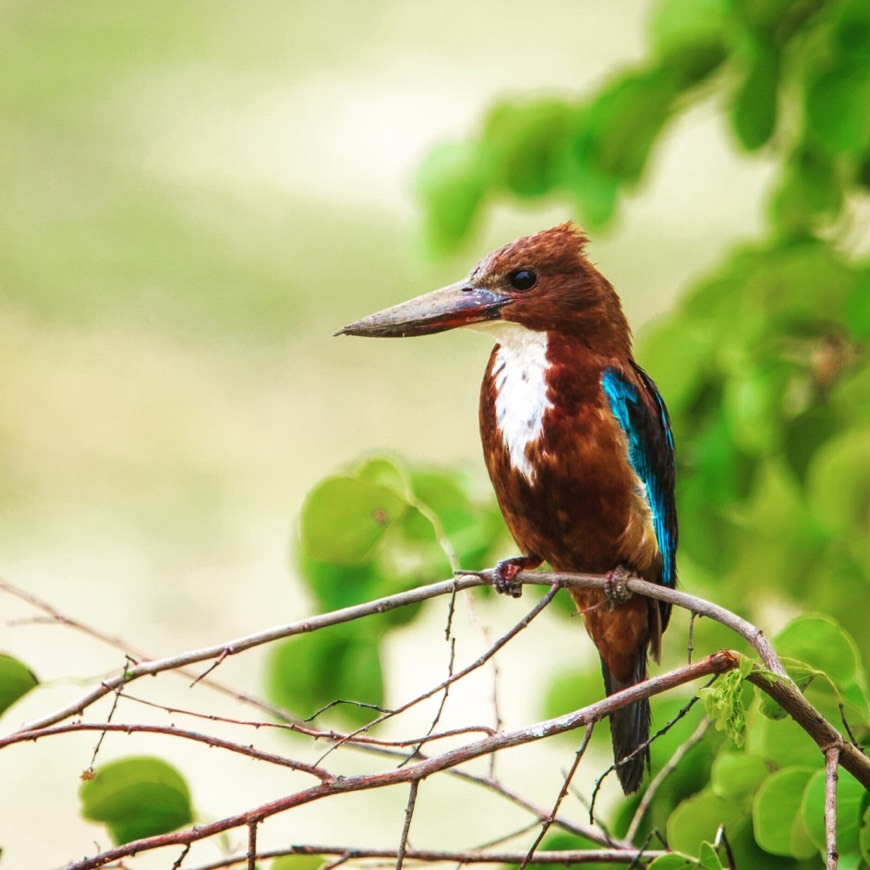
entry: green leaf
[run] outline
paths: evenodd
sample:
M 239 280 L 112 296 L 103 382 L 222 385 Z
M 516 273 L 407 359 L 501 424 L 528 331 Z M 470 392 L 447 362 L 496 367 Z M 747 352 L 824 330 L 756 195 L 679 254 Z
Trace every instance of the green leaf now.
M 649 870 L 689 870 L 698 866 L 698 862 L 696 859 L 684 854 L 674 852 L 657 857 L 648 866 Z
M 843 541 L 866 565 L 869 556 L 866 517 L 868 498 L 870 494 L 870 429 L 854 428 L 831 440 L 818 451 L 809 468 L 807 490 L 808 500 L 820 522 Z
M 502 188 L 519 197 L 538 197 L 550 192 L 561 181 L 566 154 L 566 136 L 576 109 L 561 100 L 547 99 L 536 99 L 526 103 L 510 102 L 498 104 L 491 109 L 484 123 L 481 141 L 482 158 L 490 183 Z
M 813 231 L 825 222 L 836 220 L 843 204 L 843 190 L 841 180 L 833 162 L 828 158 L 808 148 L 804 148 L 791 156 L 785 164 L 781 179 L 771 201 L 771 218 L 785 234 L 799 234 Z
M 686 408 L 697 395 L 710 375 L 713 338 L 705 325 L 700 326 L 686 322 L 686 317 L 673 316 L 656 323 L 652 328 L 644 330 L 637 355 L 642 364 L 653 376 L 662 394 L 666 396 L 669 410 L 672 416 Z
M 354 476 L 378 485 L 390 490 L 403 499 L 410 500 L 410 482 L 406 471 L 397 461 L 383 457 L 374 457 L 366 460 L 355 469 Z
M 82 782 L 79 792 L 83 815 L 86 819 L 106 824 L 114 843 L 121 844 L 140 838 L 169 832 L 192 821 L 193 817 L 188 787 L 182 775 L 171 765 L 159 758 L 148 756 L 122 758 L 101 766 Z
M 840 15 L 835 27 L 834 34 L 837 46 L 844 55 L 857 61 L 865 60 L 870 54 L 870 8 L 864 0 L 848 0 L 840 5 Z
M 24 663 L 6 654 L 0 654 L 0 715 L 14 703 L 26 694 L 39 683 L 38 679 Z
M 836 788 L 837 810 L 836 830 L 838 851 L 844 856 L 859 850 L 860 844 L 862 814 L 864 810 L 862 803 L 866 796 L 866 791 L 854 777 L 840 768 Z M 824 854 L 825 844 L 824 804 L 825 798 L 825 770 L 817 770 L 807 784 L 803 792 L 800 807 L 801 813 L 809 838 L 818 850 Z
M 768 365 L 748 369 L 733 375 L 726 382 L 723 400 L 723 412 L 726 416 L 730 432 L 736 444 L 751 456 L 768 452 L 778 445 L 782 430 L 783 406 L 783 393 L 790 371 L 786 365 Z
M 358 565 L 366 560 L 374 546 L 391 526 L 402 518 L 408 503 L 388 487 L 363 479 L 343 476 L 336 476 L 324 480 L 310 492 L 303 506 L 300 527 L 300 540 L 307 553 L 315 559 L 346 565 Z
M 667 841 L 672 849 L 686 853 L 699 853 L 702 843 L 712 841 L 721 825 L 725 825 L 730 839 L 737 831 L 746 826 L 747 820 L 745 809 L 734 801 L 728 801 L 709 792 L 701 792 L 695 796 L 683 801 L 670 816 L 667 823 Z
M 663 828 L 671 808 L 684 798 L 699 791 L 709 781 L 712 762 L 721 740 L 719 736 L 708 733 L 704 740 L 697 743 L 683 757 L 679 765 L 669 775 L 659 789 L 659 799 L 653 808 L 652 821 Z M 696 703 L 689 712 L 673 724 L 667 732 L 653 742 L 650 747 L 650 765 L 653 776 L 670 762 L 677 749 L 688 740 L 704 718 L 704 711 L 700 703 Z M 678 696 L 665 698 L 660 696 L 651 699 L 652 731 L 655 732 L 674 719 L 690 699 Z
M 715 70 L 724 60 L 727 52 L 723 40 L 723 4 L 714 0 L 665 0 L 654 7 L 650 23 L 649 36 L 652 52 L 662 65 L 678 72 L 681 83 L 685 86 L 695 85 Z
M 810 857 L 815 850 L 812 844 L 801 838 L 800 833 L 793 837 L 793 826 L 799 814 L 804 789 L 815 771 L 813 767 L 790 767 L 770 775 L 759 788 L 752 805 L 753 828 L 756 841 L 766 851 L 775 855 L 796 857 L 801 859 Z
M 267 681 L 269 695 L 273 702 L 302 717 L 310 716 L 336 701 L 349 702 L 335 705 L 333 713 L 356 727 L 366 724 L 378 714 L 372 707 L 383 707 L 384 687 L 379 650 L 381 624 L 368 620 L 332 626 L 310 634 L 291 637 L 275 646 L 269 659 Z
M 604 175 L 631 186 L 640 180 L 653 146 L 669 118 L 676 91 L 673 76 L 663 70 L 652 68 L 623 75 L 601 91 L 583 115 L 580 128 L 575 136 L 574 157 L 579 163 L 589 162 Z
M 868 56 L 856 58 L 842 58 L 841 62 L 826 69 L 808 80 L 805 97 L 805 108 L 808 125 L 818 143 L 831 154 L 857 154 L 865 151 L 870 143 L 870 114 L 866 111 L 870 102 L 870 64 Z
M 805 615 L 793 620 L 773 638 L 772 643 L 781 658 L 793 658 L 825 673 L 833 682 L 846 684 L 855 681 L 860 667 L 859 653 L 852 639 L 833 618 L 825 615 Z
M 857 280 L 846 302 L 847 322 L 852 336 L 857 339 L 865 340 L 870 339 L 870 301 L 870 269 L 866 268 L 859 271 Z
M 430 151 L 418 167 L 416 178 L 416 188 L 424 210 L 424 230 L 427 242 L 434 252 L 441 254 L 455 249 L 470 233 L 482 205 L 486 188 L 480 155 L 476 143 L 454 143 L 441 144 Z
M 794 5 L 793 0 L 729 0 L 728 7 L 738 21 L 749 30 L 765 33 L 772 33 L 780 26 L 790 9 Z
M 333 562 L 317 560 L 308 555 L 300 545 L 296 548 L 297 556 L 297 566 L 306 584 L 316 599 L 318 611 L 325 612 L 359 604 L 377 597 L 376 590 L 381 579 L 376 566 L 371 562 L 353 566 L 341 565 Z
M 317 870 L 326 863 L 323 856 L 315 855 L 285 855 L 275 859 L 271 865 L 270 870 Z
M 782 768 L 801 765 L 817 766 L 820 757 L 818 747 L 805 731 L 791 718 L 776 720 L 757 716 L 748 730 L 747 739 L 747 750 L 762 756 L 770 766 Z
M 865 863 L 870 864 L 870 806 L 867 806 L 863 813 L 859 834 L 859 843 L 861 855 Z
M 732 123 L 737 134 L 745 148 L 749 151 L 757 150 L 769 141 L 776 126 L 780 60 L 779 53 L 772 44 L 765 42 L 756 42 L 753 46 L 746 75 L 736 93 L 732 110 Z
M 786 423 L 785 437 L 782 445 L 784 458 L 800 482 L 805 482 L 811 462 L 819 449 L 842 430 L 845 422 L 840 414 L 828 405 L 815 405 Z
M 710 843 L 705 841 L 701 843 L 699 858 L 700 865 L 703 870 L 723 870 L 723 865 L 718 855 L 715 847 Z
M 736 752 L 730 750 L 720 752 L 714 761 L 711 773 L 711 788 L 714 794 L 725 799 L 739 801 L 754 794 L 761 782 L 767 778 L 769 771 L 762 757 L 746 752 Z

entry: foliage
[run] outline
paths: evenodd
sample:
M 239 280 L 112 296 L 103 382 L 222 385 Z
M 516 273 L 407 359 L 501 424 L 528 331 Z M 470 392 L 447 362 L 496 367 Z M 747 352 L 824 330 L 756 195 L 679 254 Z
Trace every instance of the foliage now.
M 24 663 L 13 657 L 5 654 L 0 654 L 0 714 L 22 697 L 39 683 L 37 678 Z

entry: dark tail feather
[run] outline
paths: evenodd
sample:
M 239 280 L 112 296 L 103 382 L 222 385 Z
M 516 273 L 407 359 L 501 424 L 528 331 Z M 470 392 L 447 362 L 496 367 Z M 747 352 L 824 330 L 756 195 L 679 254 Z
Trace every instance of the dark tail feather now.
M 610 715 L 610 725 L 614 757 L 618 777 L 624 792 L 629 794 L 637 790 L 643 778 L 645 769 L 649 767 L 649 747 L 631 756 L 648 738 L 650 723 L 650 709 L 648 701 L 644 700 L 618 710 Z M 611 673 L 606 663 L 602 660 L 602 668 L 607 696 L 644 680 L 646 676 L 646 652 L 644 648 L 639 653 L 635 671 L 631 679 L 624 682 L 617 680 Z

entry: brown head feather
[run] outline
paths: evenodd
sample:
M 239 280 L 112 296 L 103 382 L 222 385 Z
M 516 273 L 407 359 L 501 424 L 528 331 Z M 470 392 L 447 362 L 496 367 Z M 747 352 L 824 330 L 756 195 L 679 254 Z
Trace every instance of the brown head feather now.
M 486 287 L 510 297 L 514 300 L 500 311 L 502 320 L 515 322 L 536 330 L 557 331 L 579 338 L 598 354 L 627 358 L 631 353 L 630 330 L 618 296 L 609 282 L 585 256 L 586 235 L 571 221 L 516 240 L 489 254 L 474 268 L 468 282 L 479 287 Z M 534 270 L 538 277 L 536 285 L 529 290 L 519 291 L 510 286 L 510 275 L 520 269 Z

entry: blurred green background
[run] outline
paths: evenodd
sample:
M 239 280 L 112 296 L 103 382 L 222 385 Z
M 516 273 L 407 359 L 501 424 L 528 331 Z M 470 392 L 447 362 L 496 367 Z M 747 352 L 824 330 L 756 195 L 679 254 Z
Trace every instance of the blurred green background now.
M 476 130 L 510 129 L 511 114 L 486 112 L 514 94 L 566 102 L 596 91 L 620 69 L 643 58 L 649 32 L 660 50 L 687 20 L 690 38 L 711 30 L 686 4 L 670 3 L 676 28 L 651 15 L 652 3 L 549 0 L 538 4 L 365 2 L 107 5 L 79 0 L 39 5 L 11 0 L 0 9 L 0 358 L 5 376 L 0 411 L 0 575 L 156 655 L 223 640 L 308 613 L 314 606 L 295 576 L 289 549 L 305 492 L 341 464 L 386 448 L 420 463 L 459 463 L 484 480 L 476 424 L 477 389 L 488 349 L 479 336 L 449 334 L 416 341 L 370 343 L 331 338 L 333 330 L 375 309 L 454 280 L 494 245 L 563 220 L 601 217 L 601 200 L 576 202 L 555 184 L 528 199 L 494 182 L 472 223 L 432 229 L 438 187 L 474 150 Z M 758 139 L 754 41 L 723 76 L 728 93 L 749 106 L 748 133 L 719 102 L 699 98 L 668 107 L 664 139 L 623 190 L 618 213 L 592 230 L 591 257 L 619 289 L 651 371 L 682 418 L 684 442 L 709 446 L 706 456 L 716 466 L 725 433 L 693 426 L 722 395 L 693 406 L 703 341 L 728 343 L 715 326 L 744 326 L 714 289 L 689 313 L 691 341 L 673 317 L 644 334 L 644 324 L 671 311 L 680 290 L 722 263 L 738 242 L 768 235 L 770 185 L 780 182 L 776 149 L 794 141 L 795 118 L 786 118 L 770 148 Z M 38 625 L 13 627 L 0 623 L 0 650 L 15 651 L 48 685 L 7 715 L 24 719 L 81 691 L 67 676 L 99 673 L 118 665 L 117 655 Z M 777 514 L 769 506 L 796 503 L 777 472 L 747 509 L 726 486 L 709 522 Z M 67 819 L 84 756 L 46 746 L 41 756 L 63 783 L 40 814 Z M 752 422 L 778 381 L 763 395 L 745 388 L 731 404 L 750 433 L 739 448 L 762 466 L 781 447 L 752 438 Z M 27 844 L 42 865 L 87 849 L 91 829 L 71 818 L 58 843 Z M 12 864 L 37 816 L 25 799 L 7 815 L 0 839 Z M 2 777 L 26 793 L 32 756 L 22 751 L 2 761 Z M 798 603 L 746 594 L 756 617 L 778 621 Z M 796 527 L 788 514 L 759 533 L 777 553 Z M 715 589 L 715 565 L 697 562 L 704 545 L 695 537 L 689 575 Z M 259 663 L 251 659 L 224 666 L 239 681 L 260 688 Z M 652 135 L 658 121 L 641 117 L 622 132 L 626 143 Z M 793 558 L 761 565 L 766 573 L 809 564 L 801 547 Z M 838 239 L 860 250 L 861 210 Z M 413 649 L 393 680 L 414 686 Z M 858 626 L 861 613 L 834 594 L 827 596 Z M 709 478 L 684 497 L 695 506 L 711 491 Z M 853 577 L 858 551 L 830 570 Z M 856 407 L 866 395 L 859 384 L 837 407 Z M 723 532 L 709 554 L 738 550 Z M 734 266 L 735 282 L 755 268 L 750 256 Z M 793 225 L 782 236 L 830 231 Z M 4 599 L 10 620 L 30 614 Z M 748 362 L 729 354 L 723 373 Z M 749 578 L 759 567 L 748 562 L 734 571 Z M 568 630 L 554 649 L 575 649 Z M 864 304 L 849 286 L 850 312 Z M 805 526 L 803 540 L 818 541 L 817 528 Z M 204 794 L 212 772 L 199 771 Z

